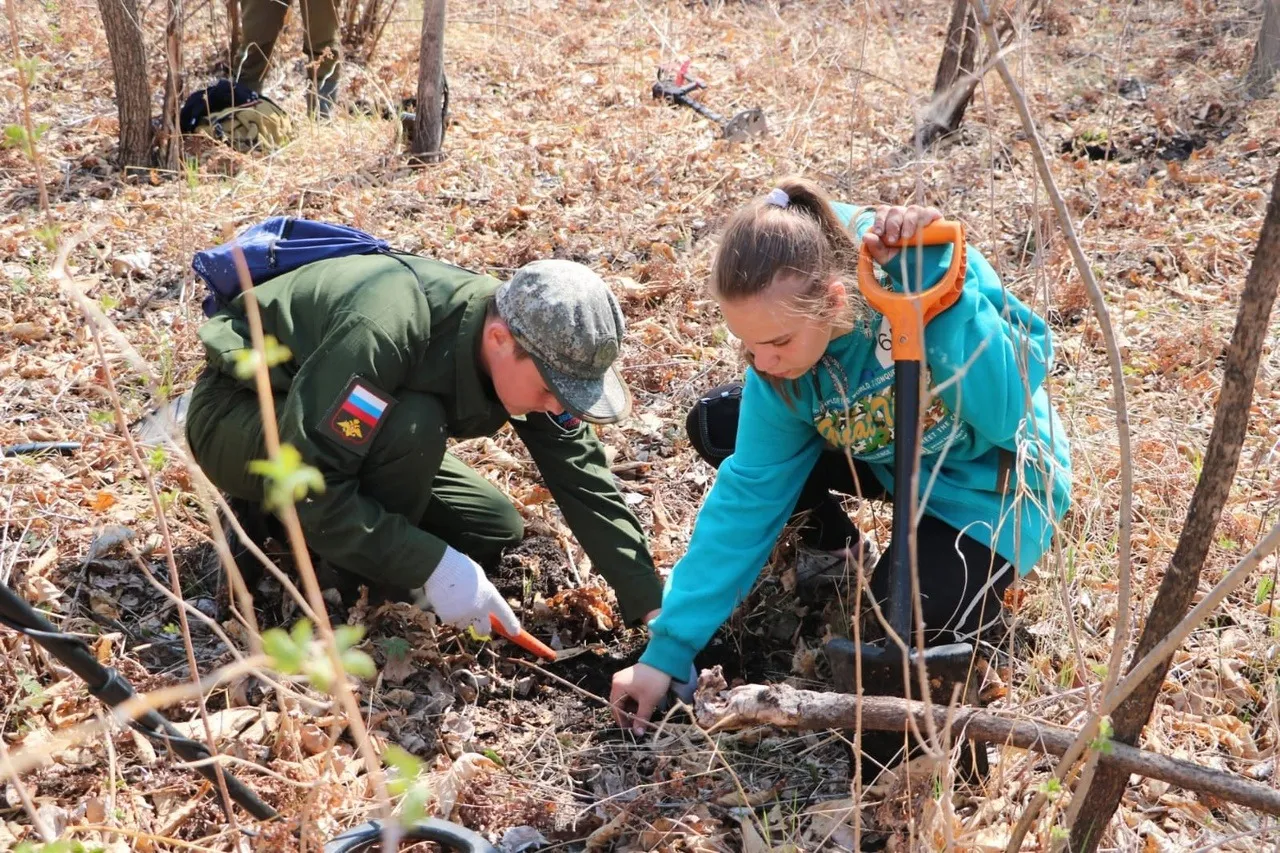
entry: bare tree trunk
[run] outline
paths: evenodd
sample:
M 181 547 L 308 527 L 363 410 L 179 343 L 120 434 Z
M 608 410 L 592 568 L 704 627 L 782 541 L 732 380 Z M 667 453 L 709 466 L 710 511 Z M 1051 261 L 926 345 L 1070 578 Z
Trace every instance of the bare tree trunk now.
M 953 0 L 944 48 L 936 73 L 931 102 L 921 117 L 913 138 L 913 144 L 919 148 L 927 147 L 935 141 L 958 130 L 964 115 L 980 80 L 982 67 L 987 64 L 986 60 L 980 65 L 975 61 L 980 37 L 977 18 L 969 0 Z M 1016 33 L 1015 22 L 1006 11 L 998 14 L 997 28 L 1002 47 L 1008 44 Z M 1034 0 L 1028 4 L 1028 14 L 1037 14 L 1040 5 Z
M 141 30 L 136 0 L 98 0 L 113 67 L 120 128 L 120 160 L 122 168 L 133 167 L 146 168 L 151 165 L 152 132 L 145 46 Z
M 183 0 L 167 0 L 168 19 L 166 29 L 166 79 L 164 105 L 162 116 L 163 159 L 165 168 L 175 172 L 181 167 L 182 141 L 179 120 L 181 105 L 183 60 L 182 53 L 183 13 Z
M 1185 616 L 1199 582 L 1200 574 L 1236 473 L 1247 424 L 1260 357 L 1280 279 L 1280 172 L 1277 173 L 1262 229 L 1238 308 L 1236 325 L 1227 351 L 1223 382 L 1200 479 L 1194 492 L 1184 528 L 1149 613 L 1132 662 L 1141 661 Z M 1100 766 L 1071 830 L 1070 849 L 1076 853 L 1093 853 L 1124 792 L 1129 773 Z M 1167 658 L 1112 714 L 1113 739 L 1119 743 L 1136 744 L 1150 716 L 1169 664 Z
M 1264 16 L 1249 70 L 1246 76 L 1246 90 L 1251 98 L 1264 98 L 1271 94 L 1273 78 L 1280 67 L 1280 0 L 1264 0 Z
M 953 0 L 943 51 L 935 76 L 933 91 L 935 96 L 953 80 L 960 64 L 959 59 L 963 42 L 963 27 L 969 11 L 969 0 Z
M 237 73 L 234 65 L 234 53 L 236 46 L 240 44 L 241 22 L 239 0 L 226 0 L 226 8 L 229 26 L 229 47 L 228 64 L 229 72 L 234 79 Z
M 918 732 L 927 730 L 926 716 L 931 715 L 938 732 L 949 732 L 951 736 L 1008 745 L 1047 754 L 1062 755 L 1076 739 L 1077 731 L 964 706 L 953 708 L 894 697 L 866 696 L 798 690 L 786 685 L 743 685 L 723 693 L 724 681 L 718 673 L 706 672 L 701 676 L 694 710 L 700 726 L 723 731 L 764 725 L 805 730 L 855 729 L 860 721 L 862 730 L 906 732 L 913 726 Z M 1136 774 L 1165 781 L 1190 790 L 1203 792 L 1270 814 L 1280 814 L 1280 791 L 1238 776 L 1121 744 L 1113 744 L 1111 750 L 1100 755 L 1100 764 L 1125 776 Z
M 446 0 L 424 0 L 424 12 L 420 50 L 420 62 L 416 104 L 416 117 L 411 149 L 414 154 L 430 163 L 440 161 L 443 135 L 443 81 L 444 77 L 443 46 L 446 17 Z

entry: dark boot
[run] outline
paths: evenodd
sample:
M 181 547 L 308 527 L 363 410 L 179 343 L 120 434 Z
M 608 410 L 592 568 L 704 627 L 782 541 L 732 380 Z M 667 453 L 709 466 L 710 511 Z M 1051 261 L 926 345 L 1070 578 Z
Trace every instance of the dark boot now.
M 308 115 L 322 121 L 328 120 L 332 115 L 338 101 L 340 78 L 340 66 L 334 64 L 325 75 L 309 81 L 306 98 Z
M 286 541 L 278 519 L 265 512 L 257 503 L 237 498 L 229 498 L 227 504 L 250 540 L 270 558 L 274 558 L 275 549 L 268 545 L 270 539 L 282 544 Z M 254 592 L 263 576 L 264 568 L 259 560 L 251 551 L 249 547 L 238 535 L 228 519 L 222 518 L 221 523 L 223 532 L 236 565 L 250 593 Z

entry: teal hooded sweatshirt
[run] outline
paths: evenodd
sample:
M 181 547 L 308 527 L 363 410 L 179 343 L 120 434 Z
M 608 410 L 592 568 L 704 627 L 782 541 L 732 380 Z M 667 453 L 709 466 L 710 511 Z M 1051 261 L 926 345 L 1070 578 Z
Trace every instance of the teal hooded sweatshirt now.
M 1048 324 L 1003 287 L 989 262 L 970 245 L 962 296 L 925 328 L 925 381 L 931 393 L 922 405 L 923 430 L 919 492 L 920 509 L 990 547 L 1025 575 L 1048 549 L 1055 525 L 1069 506 L 1070 468 L 1068 440 L 1043 387 L 1053 354 Z M 766 562 L 808 476 L 824 448 L 847 448 L 854 458 L 866 462 L 884 487 L 893 494 L 894 373 L 886 320 L 874 310 L 854 330 L 831 341 L 820 364 L 804 379 L 788 383 L 783 393 L 751 369 L 747 369 L 734 454 L 724 461 L 697 518 L 689 547 L 667 579 L 661 612 L 650 625 L 651 637 L 641 661 L 680 679 L 687 677 L 694 658 L 750 590 Z M 918 277 L 928 287 L 942 278 L 950 264 L 952 245 L 903 250 L 884 270 L 895 289 L 919 290 Z M 834 206 L 843 223 L 854 230 L 858 243 L 875 217 L 854 207 L 841 203 Z M 1002 456 L 1015 477 L 1007 489 L 997 485 Z

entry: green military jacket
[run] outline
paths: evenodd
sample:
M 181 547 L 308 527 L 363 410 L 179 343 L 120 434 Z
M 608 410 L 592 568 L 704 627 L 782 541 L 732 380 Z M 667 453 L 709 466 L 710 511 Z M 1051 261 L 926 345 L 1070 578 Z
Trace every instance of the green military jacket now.
M 568 524 L 601 575 L 614 587 L 626 623 L 633 624 L 661 604 L 662 589 L 637 518 L 625 506 L 606 462 L 603 446 L 587 424 L 564 428 L 545 415 L 510 419 L 479 367 L 478 350 L 485 314 L 499 281 L 438 261 L 407 255 L 365 255 L 317 262 L 256 286 L 264 331 L 289 348 L 293 358 L 270 369 L 270 380 L 277 397 L 280 440 L 297 448 L 306 462 L 323 472 L 327 488 L 297 505 L 310 546 L 321 556 L 352 571 L 402 566 L 407 587 L 423 584 L 445 552 L 445 542 L 360 494 L 357 479 L 362 457 L 329 431 L 336 427 L 335 409 L 356 376 L 392 399 L 402 388 L 434 395 L 442 404 L 437 436 L 423 435 L 424 441 L 438 440 L 442 456 L 446 439 L 492 435 L 509 421 L 529 451 Z M 241 297 L 202 326 L 199 332 L 212 368 L 233 376 L 237 354 L 252 346 Z

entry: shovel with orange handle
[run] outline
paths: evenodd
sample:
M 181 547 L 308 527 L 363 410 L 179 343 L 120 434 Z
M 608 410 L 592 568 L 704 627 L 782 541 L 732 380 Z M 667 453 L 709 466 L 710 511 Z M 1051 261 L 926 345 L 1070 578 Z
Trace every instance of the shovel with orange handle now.
M 899 293 L 887 290 L 878 283 L 868 251 L 859 254 L 858 287 L 870 305 L 887 318 L 891 327 L 894 368 L 894 476 L 895 494 L 887 610 L 889 626 L 908 650 L 905 661 L 901 646 L 891 638 L 879 644 L 864 643 L 857 645 L 845 638 L 834 638 L 824 646 L 837 690 L 854 693 L 857 686 L 857 661 L 860 656 L 862 681 L 866 695 L 919 696 L 916 669 L 922 661 L 928 675 L 928 682 L 950 702 L 950 686 L 969 683 L 975 649 L 971 643 L 956 643 L 921 649 L 913 649 L 911 568 L 914 556 L 914 507 L 911 499 L 920 413 L 920 385 L 924 354 L 924 330 L 928 323 L 958 300 L 963 289 L 966 265 L 965 228 L 961 222 L 938 220 L 925 227 L 911 239 L 894 245 L 899 247 L 954 244 L 950 266 L 940 281 L 924 291 Z M 978 749 L 974 757 L 974 768 L 980 775 L 986 772 L 986 751 Z
M 556 661 L 557 653 L 548 646 L 533 636 L 526 630 L 522 628 L 515 634 L 509 633 L 494 614 L 490 614 L 490 623 L 494 632 L 513 642 L 532 654 L 549 661 Z

